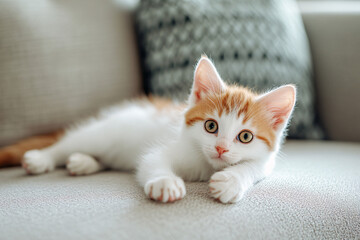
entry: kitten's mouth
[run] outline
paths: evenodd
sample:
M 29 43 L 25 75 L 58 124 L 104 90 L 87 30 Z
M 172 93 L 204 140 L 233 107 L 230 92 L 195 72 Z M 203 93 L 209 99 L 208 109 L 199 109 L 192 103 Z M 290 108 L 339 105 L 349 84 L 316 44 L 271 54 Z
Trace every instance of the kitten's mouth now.
M 214 154 L 211 156 L 211 160 L 212 159 L 225 162 L 227 161 L 223 158 L 225 157 L 219 154 Z
M 231 165 L 231 163 L 229 163 L 227 159 L 223 156 L 217 155 L 215 155 L 211 157 L 211 159 L 217 162 L 229 165 Z
M 216 155 L 215 155 L 211 157 L 211 159 L 217 161 L 217 162 L 225 164 L 229 166 L 233 166 L 237 165 L 242 161 L 240 160 L 234 163 L 228 162 L 230 161 L 226 159 L 225 156 L 221 155 L 222 156 Z

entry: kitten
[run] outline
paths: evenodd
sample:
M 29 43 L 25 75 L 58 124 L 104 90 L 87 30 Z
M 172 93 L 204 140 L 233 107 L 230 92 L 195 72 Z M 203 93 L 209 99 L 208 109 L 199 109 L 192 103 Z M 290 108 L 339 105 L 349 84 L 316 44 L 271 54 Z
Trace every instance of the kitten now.
M 196 67 L 192 89 L 187 105 L 179 105 L 158 99 L 142 100 L 126 103 L 119 107 L 115 107 L 102 112 L 100 116 L 67 131 L 57 143 L 45 149 L 27 151 L 23 158 L 23 166 L 29 174 L 39 174 L 51 171 L 56 167 L 65 165 L 71 175 L 87 175 L 106 169 L 131 170 L 136 169 L 136 177 L 148 197 L 154 200 L 164 202 L 172 202 L 183 198 L 186 193 L 184 181 L 209 181 L 210 196 L 224 203 L 233 203 L 239 201 L 247 190 L 257 181 L 270 174 L 273 169 L 287 123 L 294 107 L 296 96 L 296 91 L 294 85 L 286 85 L 260 96 L 243 87 L 228 86 L 223 82 L 213 64 L 206 56 L 202 56 Z

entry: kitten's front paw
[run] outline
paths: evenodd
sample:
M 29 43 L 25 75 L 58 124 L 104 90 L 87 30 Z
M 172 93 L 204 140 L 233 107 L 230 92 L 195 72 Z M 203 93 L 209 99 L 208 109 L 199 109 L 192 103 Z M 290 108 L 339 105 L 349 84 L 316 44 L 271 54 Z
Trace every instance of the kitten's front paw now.
M 22 164 L 23 168 L 25 169 L 28 174 L 39 174 L 53 170 L 55 166 L 51 158 L 46 154 L 39 150 L 32 150 L 26 152 L 23 157 Z
M 245 191 L 242 188 L 239 176 L 231 172 L 224 171 L 220 171 L 213 174 L 210 180 L 209 187 L 211 196 L 216 199 L 223 203 L 234 203 L 239 201 L 243 196 Z
M 147 196 L 154 200 L 164 202 L 173 202 L 181 199 L 185 196 L 186 192 L 184 181 L 181 178 L 177 177 L 169 177 L 165 176 L 167 177 L 160 177 L 153 180 L 148 181 L 145 185 L 144 189 Z

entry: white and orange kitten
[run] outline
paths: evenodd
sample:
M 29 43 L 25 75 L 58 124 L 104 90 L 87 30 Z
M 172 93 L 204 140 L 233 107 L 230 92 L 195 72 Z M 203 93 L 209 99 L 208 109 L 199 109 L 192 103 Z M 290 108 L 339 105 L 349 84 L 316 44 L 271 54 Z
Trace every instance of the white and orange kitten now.
M 187 105 L 179 105 L 158 99 L 134 101 L 103 111 L 100 116 L 67 131 L 63 137 L 55 144 L 42 150 L 32 150 L 25 153 L 22 164 L 29 174 L 39 174 L 54 170 L 55 167 L 66 165 L 71 175 L 88 175 L 105 169 L 136 170 L 136 177 L 148 197 L 156 201 L 171 202 L 181 199 L 186 195 L 185 181 L 209 181 L 210 196 L 224 203 L 233 203 L 239 201 L 247 190 L 257 181 L 270 174 L 274 167 L 275 159 L 280 147 L 284 131 L 294 107 L 296 96 L 295 86 L 289 85 L 283 86 L 262 95 L 258 95 L 243 87 L 227 86 L 222 80 L 213 64 L 207 57 L 203 56 L 196 66 L 193 85 Z

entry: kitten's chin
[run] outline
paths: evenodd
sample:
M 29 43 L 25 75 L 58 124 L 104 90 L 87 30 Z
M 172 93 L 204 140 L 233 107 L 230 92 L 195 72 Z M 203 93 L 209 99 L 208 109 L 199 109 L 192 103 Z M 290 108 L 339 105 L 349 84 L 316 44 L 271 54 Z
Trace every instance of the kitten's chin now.
M 208 155 L 207 159 L 208 161 L 215 170 L 221 170 L 227 167 L 233 166 L 236 165 L 242 161 L 240 160 L 236 161 L 232 163 L 232 159 L 230 159 L 225 156 L 224 156 L 221 158 L 215 157 L 217 156 L 209 157 Z
M 223 160 L 218 158 L 209 158 L 208 156 L 208 161 L 213 168 L 213 169 L 219 171 L 217 170 L 221 170 L 229 166 L 229 164 Z

